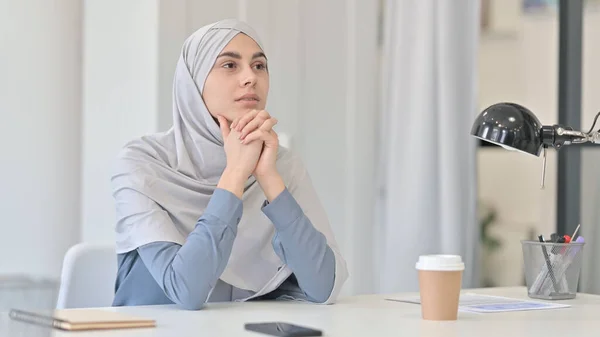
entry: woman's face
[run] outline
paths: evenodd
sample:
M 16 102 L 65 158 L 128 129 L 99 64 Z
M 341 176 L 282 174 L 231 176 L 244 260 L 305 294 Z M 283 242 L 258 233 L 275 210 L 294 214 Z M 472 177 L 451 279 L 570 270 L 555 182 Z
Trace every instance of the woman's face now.
M 210 113 L 214 117 L 221 115 L 230 121 L 254 109 L 264 110 L 266 103 L 269 87 L 269 77 L 266 56 L 254 40 L 241 32 L 231 40 L 218 56 L 212 69 L 207 77 L 202 95 L 204 101 Z

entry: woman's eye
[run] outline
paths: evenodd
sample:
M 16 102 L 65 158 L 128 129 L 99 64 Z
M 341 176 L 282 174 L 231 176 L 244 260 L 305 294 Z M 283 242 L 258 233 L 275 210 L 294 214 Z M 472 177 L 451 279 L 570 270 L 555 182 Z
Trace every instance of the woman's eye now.
M 228 63 L 223 64 L 223 67 L 228 69 L 232 69 L 235 68 L 235 63 L 231 62 L 226 62 Z
M 258 64 L 256 64 L 255 67 L 257 70 L 266 70 L 266 65 L 261 63 Z

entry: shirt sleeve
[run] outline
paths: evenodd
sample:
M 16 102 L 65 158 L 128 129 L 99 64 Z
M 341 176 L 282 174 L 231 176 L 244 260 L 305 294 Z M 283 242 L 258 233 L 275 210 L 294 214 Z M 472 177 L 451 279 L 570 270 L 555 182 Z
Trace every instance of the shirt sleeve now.
M 185 243 L 181 245 L 170 242 L 155 242 L 139 247 L 138 252 L 147 269 L 169 299 L 186 309 L 193 310 L 201 309 L 225 268 L 229 258 L 237 231 L 237 226 L 242 216 L 243 208 L 241 200 L 230 192 L 222 189 L 216 189 L 212 196 L 204 213 L 198 221 L 194 229 L 188 236 Z
M 335 279 L 335 256 L 328 244 L 325 236 L 314 227 L 311 221 L 305 214 L 296 200 L 287 188 L 270 203 L 265 202 L 262 209 L 264 213 L 274 224 L 276 231 L 273 241 L 274 250 L 281 259 L 292 270 L 300 288 L 308 300 L 319 303 L 325 303 L 332 293 Z
M 316 302 L 324 304 L 330 304 L 336 301 L 344 284 L 348 278 L 348 271 L 345 259 L 341 253 L 327 215 L 309 174 L 300 157 L 292 152 L 285 166 L 280 168 L 288 190 L 262 209 L 267 216 L 271 216 L 276 230 L 274 243 L 280 242 L 275 249 L 284 260 L 290 263 L 289 267 L 295 275 L 300 287 Z M 287 213 L 271 212 L 277 208 L 278 200 L 283 205 L 281 209 L 287 209 Z M 318 280 L 312 281 L 304 275 L 318 275 Z M 307 254 L 298 248 L 311 246 Z M 330 267 L 331 252 L 333 256 L 334 266 Z M 329 283 L 333 278 L 333 286 L 328 292 Z M 329 296 L 322 302 L 326 292 Z

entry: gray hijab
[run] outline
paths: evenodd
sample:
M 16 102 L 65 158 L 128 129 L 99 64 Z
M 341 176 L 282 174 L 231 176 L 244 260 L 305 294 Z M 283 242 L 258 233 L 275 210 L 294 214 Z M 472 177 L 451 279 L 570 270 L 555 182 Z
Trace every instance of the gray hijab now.
M 117 253 L 125 253 L 146 244 L 159 241 L 174 242 L 182 245 L 204 211 L 226 165 L 222 136 L 218 125 L 208 111 L 201 96 L 205 81 L 218 55 L 231 39 L 240 33 L 246 34 L 262 46 L 255 32 L 247 25 L 236 20 L 224 20 L 201 28 L 190 36 L 184 43 L 175 72 L 173 90 L 173 127 L 166 132 L 142 137 L 127 144 L 119 155 L 111 181 L 117 210 L 116 239 Z M 223 281 L 239 288 L 257 292 L 265 286 L 283 264 L 272 248 L 271 241 L 274 234 L 274 227 L 260 211 L 266 196 L 252 177 L 247 183 L 243 198 L 244 212 L 227 266 L 221 277 Z M 295 161 L 290 159 L 287 150 L 280 148 L 277 165 L 285 181 L 289 182 Z

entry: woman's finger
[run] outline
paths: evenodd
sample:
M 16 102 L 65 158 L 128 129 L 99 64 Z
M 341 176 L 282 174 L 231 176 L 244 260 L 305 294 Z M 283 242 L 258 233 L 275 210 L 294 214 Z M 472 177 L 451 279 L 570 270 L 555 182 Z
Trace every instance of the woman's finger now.
M 252 112 L 245 115 L 241 118 L 239 123 L 236 126 L 236 130 L 240 132 L 241 132 L 246 125 L 251 121 L 255 119 L 258 119 L 263 121 L 271 117 L 268 112 L 267 112 L 263 110 L 253 110 Z
M 278 123 L 278 120 L 275 118 L 268 118 L 259 128 L 260 130 L 267 131 L 271 131 L 274 126 Z
M 240 133 L 240 139 L 242 139 L 250 133 L 257 129 L 262 125 L 264 121 L 262 119 L 256 118 L 248 122 L 245 126 Z
M 223 139 L 224 141 L 229 135 L 230 131 L 230 127 L 228 122 L 227 119 L 222 116 L 217 116 Z
M 235 126 L 235 128 L 238 132 L 242 130 L 245 125 L 256 117 L 259 111 L 257 110 L 252 110 L 240 117 L 239 121 L 238 122 Z
M 239 121 L 240 119 L 240 117 L 236 117 L 233 121 L 230 126 L 231 129 L 234 129 Z
M 242 132 L 240 136 L 241 140 L 245 139 L 249 134 L 255 130 L 260 130 L 266 132 L 267 132 L 271 131 L 273 127 L 277 124 L 278 120 L 274 118 L 270 118 L 263 122 L 259 121 L 261 120 L 255 119 L 246 126 Z M 259 123 L 263 123 L 258 127 Z
M 260 128 L 261 130 L 266 131 L 270 130 L 274 124 L 271 123 L 273 122 L 267 122 L 274 118 L 265 119 L 267 120 L 262 119 L 262 116 L 258 115 L 256 117 L 245 126 L 241 132 L 241 134 L 240 139 L 244 139 L 249 133 L 255 130 Z M 276 124 L 277 120 L 275 120 Z
M 278 144 L 278 137 L 277 133 L 273 130 L 265 131 L 259 129 L 251 133 L 243 140 L 242 139 L 242 144 L 248 144 L 253 141 L 260 140 L 265 142 L 265 145 L 273 146 L 273 145 L 277 146 Z
M 254 131 L 253 131 L 242 140 L 242 144 L 248 144 L 256 140 L 261 140 L 263 141 L 270 136 L 267 132 L 258 129 Z
M 267 133 L 269 133 L 269 137 L 265 137 L 265 145 L 268 147 L 277 148 L 279 145 L 279 141 L 277 133 L 273 130 L 272 129 Z

